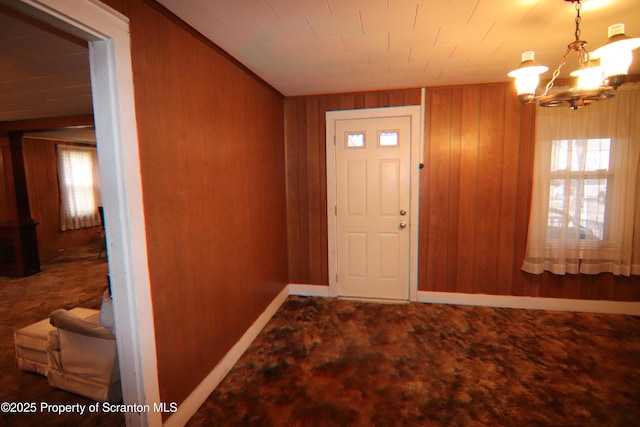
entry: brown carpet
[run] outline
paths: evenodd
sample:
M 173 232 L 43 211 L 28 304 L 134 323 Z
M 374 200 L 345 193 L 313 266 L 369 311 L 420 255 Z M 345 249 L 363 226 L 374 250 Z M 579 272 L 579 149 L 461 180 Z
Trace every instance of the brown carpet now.
M 640 426 L 640 319 L 629 316 L 568 313 L 424 304 L 386 305 L 331 299 L 289 297 L 238 363 L 189 422 L 190 426 L 610 426 Z
M 628 316 L 602 315 L 421 304 L 386 305 L 331 299 L 289 297 L 239 362 L 188 423 L 192 426 L 626 426 L 640 426 L 640 319 Z M 43 376 L 18 370 L 14 363 L 13 330 L 44 318 L 57 308 L 98 307 L 107 271 L 106 258 L 97 259 L 98 248 L 79 248 L 63 252 L 43 264 L 41 274 L 15 279 L 0 277 L 0 367 L 2 374 L 0 402 L 93 403 L 88 399 L 50 387 Z M 0 426 L 124 426 L 121 414 L 0 414 Z
M 0 402 L 35 402 L 39 409 L 42 402 L 53 404 L 91 404 L 93 401 L 74 394 L 52 388 L 48 384 L 46 377 L 19 370 L 15 364 L 13 331 L 49 316 L 51 312 L 58 308 L 70 309 L 76 307 L 99 308 L 102 294 L 107 284 L 106 276 L 108 269 L 104 253 L 98 258 L 100 246 L 66 249 L 50 259 L 42 262 L 40 273 L 24 278 L 14 278 L 0 277 L 0 370 L 2 377 L 0 392 Z M 0 426 L 117 426 L 124 425 L 124 417 L 120 414 L 85 414 L 81 416 L 76 414 L 58 415 L 39 412 L 32 414 L 0 413 Z

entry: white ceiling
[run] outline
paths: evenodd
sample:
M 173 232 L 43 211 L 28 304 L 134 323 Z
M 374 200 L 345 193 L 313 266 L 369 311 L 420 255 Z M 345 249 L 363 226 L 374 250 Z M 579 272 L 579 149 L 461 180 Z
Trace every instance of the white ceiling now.
M 481 83 L 508 81 L 507 72 L 519 66 L 522 51 L 535 50 L 537 61 L 554 69 L 574 36 L 576 11 L 573 3 L 565 0 L 201 0 L 158 0 L 166 7 L 287 96 L 385 89 Z M 640 0 L 583 0 L 581 33 L 590 51 L 606 43 L 608 25 L 625 22 L 627 35 L 640 36 Z M 636 52 L 633 73 L 640 72 L 640 55 Z M 578 68 L 572 55 L 566 67 Z
M 38 118 L 70 116 L 92 114 L 92 102 L 87 43 L 0 5 L 0 122 Z
M 556 67 L 568 43 L 574 40 L 575 5 L 566 0 L 158 0 L 165 6 L 273 86 L 286 96 L 508 81 L 507 72 L 518 66 L 522 50 L 536 50 L 536 60 L 552 68 Z M 87 43 L 0 6 L 0 122 L 36 118 L 92 114 Z M 583 0 L 581 30 L 590 51 L 605 43 L 608 24 L 623 22 L 629 35 L 640 36 L 640 0 Z M 631 73 L 640 75 L 640 53 L 636 51 Z M 565 68 L 576 68 L 573 55 Z M 543 78 L 551 76 L 551 70 Z

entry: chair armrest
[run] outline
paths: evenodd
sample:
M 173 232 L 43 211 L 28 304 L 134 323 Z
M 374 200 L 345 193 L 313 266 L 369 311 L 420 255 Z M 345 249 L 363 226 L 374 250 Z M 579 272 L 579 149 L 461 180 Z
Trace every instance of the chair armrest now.
M 58 309 L 51 314 L 50 319 L 50 323 L 57 328 L 85 336 L 111 340 L 115 340 L 115 335 L 105 327 L 83 319 L 63 309 Z

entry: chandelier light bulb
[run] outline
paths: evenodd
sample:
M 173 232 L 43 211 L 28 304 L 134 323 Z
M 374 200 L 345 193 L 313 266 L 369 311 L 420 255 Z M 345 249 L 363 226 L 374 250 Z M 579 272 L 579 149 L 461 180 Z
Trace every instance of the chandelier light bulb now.
M 508 76 L 515 78 L 516 91 L 521 102 L 529 102 L 531 98 L 533 98 L 540 79 L 540 74 L 547 71 L 548 67 L 539 64 L 534 61 L 534 51 L 527 51 L 522 53 L 522 62 L 518 68 L 508 73 Z
M 624 24 L 616 24 L 609 26 L 608 31 L 609 40 L 605 45 L 595 50 L 592 54 L 593 57 L 600 58 L 603 70 L 605 82 L 610 86 L 616 88 L 624 82 L 633 59 L 633 50 L 640 47 L 640 38 L 633 38 L 626 36 Z
M 578 77 L 577 82 L 576 89 L 596 89 L 600 88 L 603 84 L 604 79 L 603 74 L 603 70 L 601 66 L 597 62 L 597 60 L 593 60 L 592 65 L 579 70 L 574 71 L 569 75 L 573 76 Z

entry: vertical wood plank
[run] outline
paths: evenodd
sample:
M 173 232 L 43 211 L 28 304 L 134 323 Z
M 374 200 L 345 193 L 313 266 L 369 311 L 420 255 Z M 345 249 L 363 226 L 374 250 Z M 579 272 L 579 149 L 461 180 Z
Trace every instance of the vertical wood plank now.
M 479 109 L 480 101 L 480 89 L 476 87 L 467 87 L 463 89 L 462 98 L 461 127 L 461 145 L 460 174 L 461 187 L 459 194 L 459 203 L 460 215 L 458 219 L 458 272 L 456 282 L 456 288 L 458 292 L 473 293 L 475 288 L 474 277 L 476 234 L 476 224 L 478 188 L 478 146 L 480 126 L 480 113 Z
M 447 234 L 449 217 L 449 206 L 448 202 L 451 134 L 450 136 L 452 103 L 450 90 L 444 91 L 435 91 L 429 109 L 431 113 L 431 121 L 443 124 L 430 132 L 429 151 L 429 162 L 427 187 L 428 207 L 427 213 L 428 217 L 426 225 L 428 239 L 427 243 L 430 255 L 427 260 L 427 290 L 444 290 L 446 283 L 447 259 Z
M 479 138 L 478 143 L 477 208 L 475 220 L 476 224 L 474 270 L 474 292 L 495 294 L 497 290 L 497 266 L 498 242 L 500 218 L 500 204 L 502 163 L 504 103 L 495 101 L 504 98 L 504 86 L 483 86 L 480 91 Z
M 447 235 L 447 271 L 445 287 L 445 291 L 456 291 L 456 282 L 458 267 L 458 235 L 459 231 L 458 226 L 461 214 L 463 214 L 459 209 L 461 179 L 460 175 L 461 149 L 461 127 L 462 101 L 462 89 L 458 87 L 451 90 L 451 108 L 450 145 L 449 182 L 449 217 Z
M 306 172 L 308 186 L 307 209 L 309 221 L 309 280 L 313 283 L 322 277 L 322 263 L 321 259 L 325 256 L 322 252 L 321 235 L 322 228 L 321 224 L 323 216 L 321 200 L 326 194 L 321 193 L 322 186 L 320 173 L 321 151 L 324 145 L 319 137 L 320 131 L 318 104 L 318 98 L 316 97 L 307 101 L 306 106 L 306 119 L 307 123 L 305 139 L 307 145 L 306 149 L 307 153 Z
M 301 245 L 300 230 L 301 226 L 300 221 L 299 209 L 300 203 L 300 183 L 299 179 L 300 157 L 298 146 L 298 115 L 297 111 L 298 103 L 292 99 L 287 99 L 284 103 L 285 158 L 286 176 L 287 204 L 287 232 L 288 254 L 288 273 L 289 281 L 293 283 L 300 283 L 302 264 L 300 258 Z
M 517 101 L 513 90 L 505 90 L 503 101 L 505 108 L 503 126 L 504 130 L 503 147 L 501 194 L 500 205 L 500 232 L 498 242 L 498 263 L 497 294 L 508 295 L 512 292 L 516 232 L 517 192 L 517 177 L 519 154 L 520 117 L 521 107 Z
M 521 268 L 526 249 L 532 185 L 535 132 L 535 105 L 522 106 L 522 114 L 520 124 L 519 153 L 516 212 L 514 259 L 512 289 L 512 295 L 523 296 L 538 296 L 541 277 L 523 272 Z

